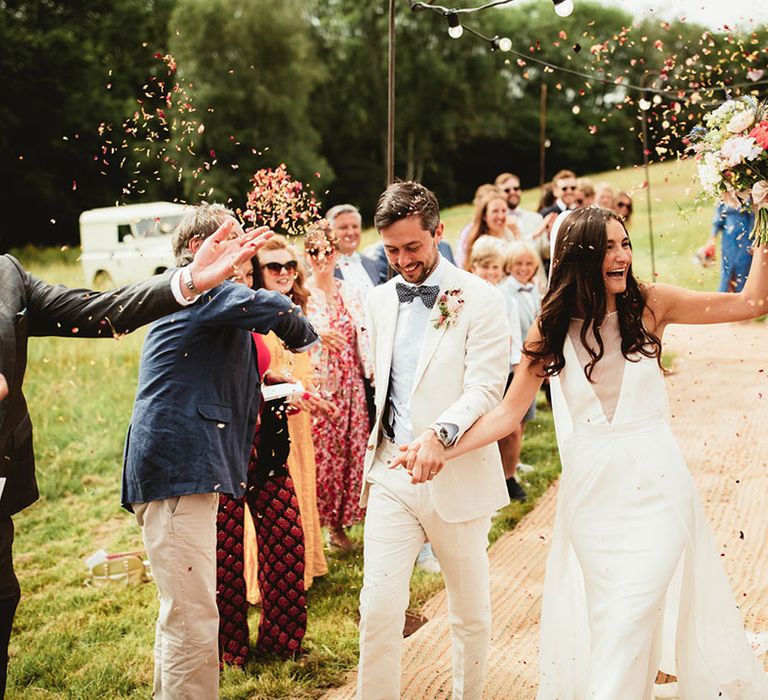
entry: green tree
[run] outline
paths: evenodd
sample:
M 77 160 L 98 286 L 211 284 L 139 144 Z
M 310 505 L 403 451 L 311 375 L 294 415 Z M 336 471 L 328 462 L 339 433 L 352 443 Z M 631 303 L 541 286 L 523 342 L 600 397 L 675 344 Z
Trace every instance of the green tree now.
M 0 13 L 0 71 L 3 75 L 3 98 L 0 107 L 0 165 L 3 173 L 2 204 L 7 217 L 2 232 L 4 247 L 28 243 L 76 242 L 78 236 L 77 217 L 83 209 L 109 205 L 118 199 L 127 175 L 114 161 L 111 153 L 100 154 L 99 123 L 120 123 L 134 102 L 147 76 L 153 53 L 161 48 L 167 34 L 166 21 L 174 0 L 5 0 Z
M 324 181 L 330 181 L 334 173 L 320 153 L 320 138 L 312 124 L 310 94 L 325 72 L 317 60 L 313 36 L 304 2 L 300 0 L 254 0 L 244 3 L 233 0 L 180 0 L 171 18 L 171 50 L 178 63 L 178 80 L 188 84 L 204 129 L 197 140 L 194 156 L 182 149 L 182 157 L 186 153 L 184 188 L 188 200 L 206 197 L 243 205 L 250 177 L 257 169 L 285 163 L 293 176 L 306 181 L 321 173 Z

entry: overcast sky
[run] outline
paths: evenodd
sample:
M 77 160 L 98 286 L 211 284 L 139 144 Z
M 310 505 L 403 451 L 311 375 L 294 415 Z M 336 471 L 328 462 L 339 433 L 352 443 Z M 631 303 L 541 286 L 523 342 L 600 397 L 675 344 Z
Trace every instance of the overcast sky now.
M 715 29 L 722 28 L 724 24 L 741 27 L 768 24 L 768 0 L 599 0 L 604 4 L 622 7 L 633 14 L 639 19 L 649 15 L 667 19 L 686 17 Z M 574 0 L 577 7 L 579 0 Z

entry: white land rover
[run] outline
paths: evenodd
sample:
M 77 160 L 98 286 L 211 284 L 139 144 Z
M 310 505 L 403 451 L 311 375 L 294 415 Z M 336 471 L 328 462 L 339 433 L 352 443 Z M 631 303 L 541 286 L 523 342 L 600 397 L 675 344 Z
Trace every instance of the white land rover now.
M 79 218 L 82 254 L 81 260 L 87 286 L 104 289 L 146 279 L 175 265 L 171 244 L 172 233 L 182 216 L 186 207 L 181 204 L 166 202 L 154 202 L 95 209 L 82 212 Z

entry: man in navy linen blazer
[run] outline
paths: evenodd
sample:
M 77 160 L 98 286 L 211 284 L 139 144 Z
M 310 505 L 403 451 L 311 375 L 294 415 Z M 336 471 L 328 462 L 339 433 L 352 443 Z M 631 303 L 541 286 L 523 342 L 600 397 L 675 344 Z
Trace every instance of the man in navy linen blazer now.
M 318 338 L 302 312 L 285 295 L 227 282 L 205 294 L 198 302 L 151 325 L 143 347 L 136 398 L 125 447 L 122 504 L 136 513 L 160 598 L 160 611 L 156 630 L 154 698 L 216 698 L 218 691 L 218 613 L 216 601 L 216 517 L 219 492 L 242 497 L 261 393 L 252 331 L 265 334 L 273 330 L 290 348 L 304 350 Z M 179 265 L 230 215 L 222 206 L 204 204 L 181 220 L 174 236 L 174 250 Z

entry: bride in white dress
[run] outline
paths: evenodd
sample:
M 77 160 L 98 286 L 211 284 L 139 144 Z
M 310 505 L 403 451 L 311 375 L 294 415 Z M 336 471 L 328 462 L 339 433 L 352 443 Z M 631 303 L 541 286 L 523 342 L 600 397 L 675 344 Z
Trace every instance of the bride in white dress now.
M 476 423 L 445 455 L 446 460 L 507 435 L 522 418 L 546 374 L 550 377 L 562 471 L 553 539 L 547 565 L 542 609 L 539 700 L 651 700 L 658 670 L 677 674 L 680 700 L 767 700 L 768 680 L 749 645 L 735 601 L 719 559 L 697 490 L 669 425 L 667 398 L 659 360 L 664 327 L 671 323 L 716 323 L 749 319 L 764 313 L 768 290 L 768 254 L 756 247 L 750 278 L 741 294 L 695 292 L 669 285 L 644 285 L 633 278 L 631 245 L 622 221 L 606 209 L 592 207 L 569 213 L 561 223 L 554 252 L 550 285 L 540 316 L 526 340 L 526 354 L 501 405 Z M 400 458 L 406 468 L 436 470 L 443 464 L 420 465 L 413 449 Z

